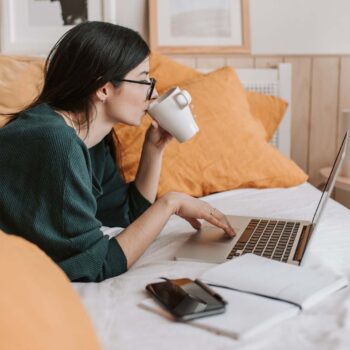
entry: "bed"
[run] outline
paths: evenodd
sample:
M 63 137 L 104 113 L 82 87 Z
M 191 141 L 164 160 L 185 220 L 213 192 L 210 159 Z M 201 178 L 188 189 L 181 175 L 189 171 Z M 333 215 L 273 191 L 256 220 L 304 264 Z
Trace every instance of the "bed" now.
M 127 273 L 100 283 L 74 283 L 73 285 L 90 315 L 96 331 L 104 349 L 239 349 L 296 349 L 348 349 L 350 342 L 350 307 L 349 288 L 340 291 L 330 297 L 316 307 L 282 323 L 277 327 L 248 340 L 240 341 L 189 326 L 185 324 L 171 322 L 158 315 L 140 308 L 138 304 L 148 296 L 144 288 L 146 284 L 156 280 L 160 277 L 186 277 L 195 278 L 213 265 L 207 263 L 178 261 L 174 260 L 175 252 L 194 231 L 188 223 L 176 216 L 172 216 L 158 237 L 145 253 Z M 227 191 L 210 195 L 202 198 L 226 214 L 241 215 L 270 216 L 292 219 L 300 219 L 311 220 L 321 195 L 320 191 L 307 182 L 299 186 L 283 189 L 277 188 L 260 190 L 256 189 L 243 189 Z M 350 211 L 330 198 L 311 246 L 306 265 L 322 264 L 350 276 Z M 284 63 L 275 69 L 239 70 L 238 75 L 246 88 L 281 96 L 290 101 L 290 66 Z M 284 154 L 290 155 L 290 109 L 272 141 Z

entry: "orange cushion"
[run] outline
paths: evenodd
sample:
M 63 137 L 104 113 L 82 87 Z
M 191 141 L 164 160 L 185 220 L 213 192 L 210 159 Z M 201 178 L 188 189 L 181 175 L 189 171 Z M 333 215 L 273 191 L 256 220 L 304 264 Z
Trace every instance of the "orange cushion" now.
M 150 59 L 150 75 L 155 78 L 156 78 L 157 82 L 156 87 L 158 92 L 161 93 L 170 88 L 176 86 L 185 81 L 194 78 L 201 76 L 202 74 L 194 69 L 186 66 L 175 61 L 163 55 L 156 53 L 152 53 Z
M 157 79 L 157 84 L 156 86 L 159 93 L 163 93 L 170 88 L 191 80 L 191 79 L 202 76 L 203 74 L 196 70 L 179 63 L 163 55 L 152 53 L 150 60 L 150 74 Z M 248 101 L 252 115 L 255 118 L 262 123 L 266 131 L 266 138 L 269 142 L 279 125 L 283 117 L 288 106 L 287 102 L 278 97 L 252 92 L 247 92 Z
M 43 80 L 43 74 L 44 60 L 40 58 L 34 57 L 8 56 L 0 55 L 0 113 L 12 113 L 21 109 L 32 102 L 39 92 L 42 86 Z M 163 55 L 152 53 L 150 61 L 150 67 L 151 75 L 157 79 L 157 89 L 161 93 L 169 88 L 180 84 L 193 78 L 203 75 L 196 70 L 179 63 Z M 274 133 L 283 117 L 288 104 L 280 98 L 251 92 L 247 92 L 248 101 L 253 116 L 260 121 L 265 128 L 267 140 L 271 139 Z M 7 123 L 8 116 L 0 116 L 0 127 Z
M 37 96 L 43 84 L 43 74 L 44 60 L 39 58 L 30 57 L 10 56 L 0 55 L 0 113 L 13 113 L 25 107 L 34 100 Z
M 270 141 L 283 118 L 288 106 L 287 102 L 280 98 L 275 96 L 267 95 L 255 92 L 247 92 L 248 103 L 250 107 L 250 111 L 253 117 L 260 121 L 263 125 L 266 132 L 266 139 Z
M 188 142 L 181 144 L 174 141 L 167 146 L 164 155 L 159 187 L 158 196 L 170 191 L 176 191 L 185 192 L 194 196 L 201 196 L 230 189 L 252 187 L 260 188 L 273 187 L 285 187 L 297 185 L 306 181 L 307 175 L 292 161 L 283 156 L 271 145 L 267 143 L 264 129 L 259 125 L 251 115 L 245 91 L 233 69 L 229 67 L 225 67 L 209 74 L 200 76 L 187 83 L 180 84 L 181 88 L 188 90 L 192 96 L 196 120 L 200 130 L 198 134 Z M 127 181 L 134 180 L 140 157 L 142 144 L 145 132 L 150 123 L 149 117 L 143 119 L 142 126 L 136 128 L 118 124 L 115 129 L 121 144 L 122 165 Z
M 80 301 L 79 297 L 62 271 L 46 254 L 33 244 L 19 237 L 6 234 L 0 231 L 0 273 L 2 281 L 0 291 L 0 349 L 35 349 L 39 350 L 54 349 L 86 349 L 95 350 L 100 348 L 90 320 Z

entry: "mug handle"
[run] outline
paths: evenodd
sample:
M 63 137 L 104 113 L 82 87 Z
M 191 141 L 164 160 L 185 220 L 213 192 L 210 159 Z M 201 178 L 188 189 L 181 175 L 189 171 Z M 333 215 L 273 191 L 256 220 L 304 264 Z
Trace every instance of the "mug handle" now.
M 184 108 L 190 104 L 192 100 L 191 96 L 186 90 L 182 90 L 174 96 L 174 98 L 179 107 L 183 109 Z

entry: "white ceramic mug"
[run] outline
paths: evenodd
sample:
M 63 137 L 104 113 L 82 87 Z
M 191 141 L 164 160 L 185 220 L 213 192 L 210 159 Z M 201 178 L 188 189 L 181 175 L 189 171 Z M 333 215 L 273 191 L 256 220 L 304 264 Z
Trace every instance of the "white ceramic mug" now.
M 194 119 L 192 112 L 190 108 L 191 98 L 190 94 L 186 90 L 182 90 L 178 87 L 171 89 L 162 95 L 156 100 L 151 103 L 148 109 L 148 113 L 158 122 L 161 127 L 175 137 L 180 142 L 185 142 L 194 136 L 199 130 L 199 129 Z

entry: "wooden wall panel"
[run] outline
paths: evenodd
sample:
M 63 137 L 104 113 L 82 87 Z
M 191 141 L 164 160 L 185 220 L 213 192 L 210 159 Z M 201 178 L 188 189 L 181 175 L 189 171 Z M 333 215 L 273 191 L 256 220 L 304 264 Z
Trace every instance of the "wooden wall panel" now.
M 292 133 L 291 158 L 306 172 L 308 172 L 308 161 L 309 141 L 310 107 L 311 75 L 311 58 L 297 57 L 299 58 L 291 57 L 287 57 L 284 62 L 292 64 L 292 104 L 291 108 L 292 118 Z
M 197 61 L 197 68 L 200 68 L 215 69 L 226 65 L 226 60 L 224 56 L 198 56 Z
M 340 85 L 339 98 L 339 103 L 338 113 L 339 111 L 338 120 L 338 132 L 337 139 L 339 148 L 344 135 L 343 135 L 342 112 L 343 109 L 350 109 L 350 57 L 342 57 L 340 61 L 340 80 L 339 87 Z
M 282 56 L 260 57 L 260 56 L 255 58 L 255 67 L 258 68 L 273 68 L 277 66 L 278 64 L 283 62 L 283 58 Z
M 234 68 L 254 68 L 254 63 L 255 65 L 254 58 L 252 57 L 228 57 L 226 60 L 226 65 L 228 65 Z
M 336 151 L 337 140 L 338 98 L 339 76 L 339 58 L 335 57 L 318 57 L 313 58 L 312 77 L 311 109 L 310 120 L 309 158 L 309 173 L 310 177 L 309 182 L 316 186 L 322 181 L 319 172 L 321 167 L 329 166 L 333 163 Z M 293 142 L 298 142 L 298 140 L 293 140 Z

